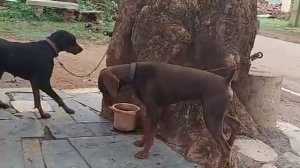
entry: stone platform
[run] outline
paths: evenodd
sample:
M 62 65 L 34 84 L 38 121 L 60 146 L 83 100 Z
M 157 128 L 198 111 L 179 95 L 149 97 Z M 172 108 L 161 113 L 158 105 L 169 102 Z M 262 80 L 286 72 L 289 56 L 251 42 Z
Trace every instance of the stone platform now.
M 145 160 L 139 160 L 134 158 L 133 154 L 141 149 L 134 146 L 133 142 L 142 136 L 134 133 L 124 134 L 115 131 L 112 124 L 99 116 L 101 105 L 101 96 L 97 88 L 56 91 L 70 107 L 77 112 L 73 115 L 69 115 L 50 98 L 46 94 L 42 93 L 42 107 L 53 116 L 49 119 L 41 119 L 36 109 L 33 108 L 33 96 L 30 88 L 12 88 L 8 89 L 0 89 L 0 101 L 8 103 L 13 107 L 6 110 L 0 108 L 0 168 L 85 168 L 170 168 L 191 168 L 198 167 L 196 164 L 186 161 L 183 157 L 172 150 L 165 144 L 157 139 L 155 145 L 152 149 L 149 158 Z

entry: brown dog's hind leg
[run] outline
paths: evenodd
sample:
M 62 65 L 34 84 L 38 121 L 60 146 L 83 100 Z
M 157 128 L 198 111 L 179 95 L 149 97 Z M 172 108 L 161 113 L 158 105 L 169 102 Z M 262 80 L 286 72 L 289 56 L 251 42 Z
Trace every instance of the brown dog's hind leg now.
M 228 159 L 230 154 L 231 149 L 229 145 L 225 139 L 223 133 L 223 119 L 226 108 L 226 100 L 221 98 L 213 97 L 212 98 L 208 98 L 204 101 L 203 105 L 204 113 L 204 118 L 207 128 L 215 141 L 221 148 L 223 156 Z
M 51 117 L 51 115 L 47 113 L 44 112 L 41 106 L 41 102 L 40 97 L 39 89 L 36 83 L 32 81 L 30 81 L 32 87 L 34 99 L 35 108 L 37 108 L 41 116 L 41 118 L 45 118 L 46 119 Z
M 225 115 L 224 121 L 227 125 L 228 124 L 231 129 L 231 135 L 229 139 L 228 138 L 227 143 L 231 146 L 233 145 L 235 138 L 236 132 L 240 129 L 241 125 L 241 123 L 237 120 L 231 116 L 227 114 L 228 115 Z

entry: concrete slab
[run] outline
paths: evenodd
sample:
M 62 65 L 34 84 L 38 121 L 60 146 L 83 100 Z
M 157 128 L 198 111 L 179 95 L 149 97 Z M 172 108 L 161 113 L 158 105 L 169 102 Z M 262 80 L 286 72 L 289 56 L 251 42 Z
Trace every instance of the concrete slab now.
M 73 138 L 69 139 L 72 144 L 80 153 L 91 166 L 93 168 L 184 168 L 194 168 L 199 166 L 195 164 L 187 161 L 180 155 L 173 151 L 167 146 L 160 141 L 157 140 L 154 146 L 151 151 L 150 155 L 148 159 L 142 160 L 134 158 L 133 154 L 140 150 L 132 144 L 136 140 L 137 136 L 117 135 L 119 136 L 86 137 L 84 138 Z
M 85 94 L 75 95 L 73 99 L 78 102 L 80 102 L 80 103 L 85 105 L 95 110 L 100 112 L 102 108 L 102 95 L 98 93 L 89 93 Z
M 43 125 L 42 125 L 40 121 L 36 120 L 28 119 L 23 119 L 21 120 L 2 120 L 0 123 L 0 140 L 3 139 L 15 138 L 26 137 L 44 137 Z
M 266 162 L 264 163 L 272 162 L 276 162 L 276 161 L 278 157 L 277 153 L 270 147 L 259 140 L 247 139 L 236 139 L 233 145 L 237 147 L 237 152 L 246 156 L 256 161 L 261 162 Z
M 108 122 L 106 123 L 91 123 L 85 124 L 88 129 L 91 130 L 92 133 L 96 136 L 108 136 L 115 135 L 118 133 L 114 132 L 113 124 Z
M 47 119 L 43 119 L 42 122 L 45 124 L 57 124 L 62 123 L 66 124 L 75 123 L 75 121 L 70 115 L 65 112 L 63 108 L 59 107 L 59 105 L 53 100 L 47 100 L 48 104 L 51 106 L 54 111 L 53 113 L 49 113 L 51 114 L 51 118 Z M 38 113 L 37 111 L 36 113 Z
M 8 120 L 15 119 L 15 116 L 11 114 L 12 113 L 5 111 L 7 110 L 1 109 L 0 110 L 0 120 Z
M 25 168 L 45 168 L 43 158 L 41 151 L 40 143 L 38 139 L 24 139 L 22 140 L 23 150 L 24 160 L 25 164 Z
M 75 110 L 75 114 L 73 114 L 71 115 L 76 122 L 79 123 L 86 123 L 101 122 L 101 119 L 97 114 L 86 107 L 85 107 L 79 103 L 74 101 L 75 100 L 68 99 L 64 101 L 71 109 Z
M 22 100 L 33 101 L 34 100 L 33 95 L 33 93 L 29 93 L 15 92 L 10 93 L 12 94 L 14 100 Z
M 99 93 L 99 89 L 97 88 L 80 88 L 78 89 L 69 89 L 61 90 L 64 92 L 68 94 L 69 95 L 73 95 L 71 96 L 77 95 L 89 93 Z
M 1 88 L 0 91 L 2 91 L 6 93 L 13 92 L 19 92 L 28 93 L 32 93 L 32 88 L 28 87 L 29 88 L 23 87 L 25 88 Z
M 287 152 L 282 155 L 289 161 L 293 163 L 295 163 L 300 164 L 300 157 L 290 152 Z
M 278 168 L 272 164 L 266 164 L 261 167 L 262 168 Z
M 282 131 L 285 135 L 289 137 L 289 140 L 292 148 L 300 157 L 300 128 L 297 127 L 288 123 L 281 122 L 277 122 L 277 128 Z
M 59 124 L 51 125 L 52 124 L 48 125 L 47 126 L 51 132 L 53 136 L 57 139 L 69 138 L 82 137 L 88 137 L 93 136 L 92 132 L 84 125 L 80 124 Z
M 66 99 L 72 98 L 73 97 L 69 95 L 64 92 L 61 91 L 61 90 L 54 88 L 53 90 L 61 97 L 59 98 Z M 41 94 L 43 98 L 43 100 L 50 100 L 53 99 L 46 94 L 47 93 L 42 92 L 41 93 Z
M 49 141 L 42 141 L 42 152 L 44 157 L 45 163 L 47 168 L 90 168 L 85 162 L 81 156 L 78 153 L 70 144 L 67 140 L 53 140 Z
M 6 139 L 4 140 L 0 140 L 0 168 L 24 168 L 24 163 L 22 151 L 21 139 Z M 1 129 L 3 128 L 2 126 Z
M 36 112 L 39 111 L 35 108 L 34 107 L 34 102 L 32 101 L 20 100 L 16 100 L 18 101 L 11 101 L 11 104 L 17 111 L 22 113 L 23 112 Z M 45 101 L 41 101 L 41 103 L 42 107 L 45 112 L 53 112 L 53 110 L 49 104 Z
M 10 104 L 10 98 L 7 96 L 5 91 L 0 91 L 0 102 L 1 102 L 8 105 Z
M 25 112 L 21 113 L 14 113 L 15 118 L 16 117 L 19 117 L 21 119 L 37 119 L 38 118 L 37 115 L 33 112 Z

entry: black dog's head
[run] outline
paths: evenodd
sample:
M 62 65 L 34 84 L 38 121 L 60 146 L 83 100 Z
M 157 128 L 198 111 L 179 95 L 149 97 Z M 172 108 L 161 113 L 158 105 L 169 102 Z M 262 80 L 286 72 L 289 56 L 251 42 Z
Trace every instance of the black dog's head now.
M 59 51 L 65 51 L 69 53 L 71 53 L 75 55 L 79 53 L 83 50 L 82 47 L 77 44 L 76 39 L 74 35 L 68 32 L 63 30 L 59 30 L 51 34 L 51 36 L 47 38 L 49 39 L 54 43 L 58 50 Z

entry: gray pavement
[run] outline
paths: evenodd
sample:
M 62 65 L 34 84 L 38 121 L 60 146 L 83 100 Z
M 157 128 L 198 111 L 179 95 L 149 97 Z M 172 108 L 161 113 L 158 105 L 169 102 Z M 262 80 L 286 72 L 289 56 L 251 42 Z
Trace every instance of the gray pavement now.
M 278 74 L 282 74 L 284 78 L 283 83 L 283 87 L 294 91 L 300 93 L 300 44 L 293 43 L 280 40 L 266 37 L 258 35 L 256 38 L 255 44 L 252 52 L 262 51 L 264 53 L 264 57 L 262 59 L 256 60 L 253 62 L 252 66 L 258 68 L 268 69 L 273 72 L 277 72 Z
M 8 89 L 0 89 L 0 98 L 12 102 L 19 101 L 8 110 L 0 109 L 0 168 L 101 168 L 184 168 L 190 168 L 199 167 L 194 163 L 188 162 L 180 155 L 175 152 L 163 142 L 157 140 L 147 160 L 141 160 L 134 158 L 133 154 L 141 149 L 134 146 L 133 143 L 136 139 L 141 137 L 141 135 L 121 134 L 115 131 L 111 123 L 97 115 L 101 106 L 101 95 L 96 92 L 94 88 L 90 89 L 69 90 L 65 92 L 59 91 L 66 103 L 77 112 L 73 115 L 69 115 L 52 100 L 43 93 L 41 94 L 44 102 L 44 106 L 50 107 L 49 112 L 52 116 L 50 119 L 41 119 L 37 111 L 33 109 L 33 100 L 28 88 Z M 21 108 L 21 111 L 16 110 Z

